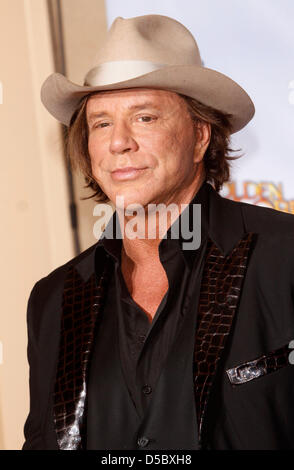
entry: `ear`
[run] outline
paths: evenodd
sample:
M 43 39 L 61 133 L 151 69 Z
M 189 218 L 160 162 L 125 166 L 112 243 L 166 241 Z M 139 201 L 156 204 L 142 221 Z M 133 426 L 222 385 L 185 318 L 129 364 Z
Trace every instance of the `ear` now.
M 194 163 L 202 161 L 208 146 L 210 142 L 211 134 L 211 125 L 208 123 L 201 121 L 197 121 L 196 123 L 195 121 L 196 133 L 196 143 L 194 149 Z

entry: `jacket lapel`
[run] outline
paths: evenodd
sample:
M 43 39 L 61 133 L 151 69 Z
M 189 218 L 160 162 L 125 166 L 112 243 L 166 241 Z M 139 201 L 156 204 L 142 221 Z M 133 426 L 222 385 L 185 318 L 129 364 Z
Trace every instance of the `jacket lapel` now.
M 61 450 L 75 450 L 84 448 L 83 438 L 85 434 L 85 412 L 87 389 L 87 381 L 90 357 L 92 352 L 93 340 L 101 319 L 107 283 L 111 270 L 111 264 L 108 258 L 101 259 L 101 269 L 96 282 L 94 270 L 94 259 L 90 255 L 90 260 L 93 261 L 91 268 L 92 273 L 89 277 L 86 272 L 90 265 L 89 259 L 77 267 L 71 266 L 68 271 L 64 287 L 63 296 L 59 354 L 55 384 L 53 412 L 58 445 Z
M 194 359 L 194 387 L 200 444 L 203 439 L 203 426 L 212 385 L 228 338 L 232 330 L 233 322 L 238 306 L 243 283 L 251 251 L 255 242 L 256 234 L 247 232 L 245 223 L 240 205 L 220 197 L 211 187 L 208 188 L 209 196 L 209 227 L 208 231 L 209 237 L 205 257 L 205 261 L 200 291 L 195 338 Z

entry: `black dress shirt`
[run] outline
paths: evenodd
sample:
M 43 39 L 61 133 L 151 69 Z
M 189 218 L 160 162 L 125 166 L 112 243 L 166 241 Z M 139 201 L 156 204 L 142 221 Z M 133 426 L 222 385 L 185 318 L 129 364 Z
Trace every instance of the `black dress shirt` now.
M 107 237 L 107 229 L 104 237 L 100 239 L 96 249 L 104 249 L 113 260 L 114 267 L 107 294 L 102 322 L 97 336 L 97 343 L 101 334 L 106 335 L 109 328 L 116 322 L 117 326 L 121 367 L 131 399 L 141 420 L 143 420 L 152 399 L 159 377 L 177 336 L 180 332 L 185 318 L 191 307 L 191 299 L 195 296 L 201 280 L 199 265 L 203 259 L 207 228 L 208 209 L 207 205 L 205 185 L 203 185 L 185 210 L 193 217 L 192 204 L 201 204 L 202 214 L 201 241 L 201 248 L 194 250 L 183 250 L 183 238 L 175 239 L 171 237 L 171 227 L 167 233 L 167 237 L 161 240 L 159 247 L 159 257 L 167 275 L 169 287 L 161 302 L 151 323 L 146 314 L 132 298 L 125 283 L 121 269 L 121 256 L 122 242 L 121 238 L 112 239 Z M 93 397 L 98 396 L 95 390 L 98 386 L 95 380 L 90 380 L 89 391 L 89 413 Z M 103 352 L 99 348 L 94 349 L 94 364 L 99 364 L 99 353 L 102 361 Z M 114 227 L 119 222 L 114 214 Z M 191 339 L 194 332 L 193 328 L 189 333 Z M 92 366 L 90 377 L 95 373 Z M 176 222 L 181 223 L 182 214 Z M 193 315 L 197 315 L 195 307 Z
M 186 290 L 190 273 L 190 269 L 184 257 L 178 240 L 170 239 L 164 239 L 160 244 L 159 249 L 160 259 L 168 277 L 169 287 L 158 308 L 151 324 L 146 314 L 132 298 L 126 286 L 121 270 L 121 259 L 116 255 L 111 243 L 104 243 L 104 247 L 113 258 L 115 262 L 115 268 L 111 282 L 114 287 L 115 297 L 108 300 L 105 309 L 105 314 L 109 315 L 115 310 L 118 320 L 121 358 L 124 375 L 133 401 L 142 419 L 150 400 L 163 364 L 174 341 L 175 335 L 180 328 L 183 317 Z M 121 246 L 122 240 L 111 240 Z

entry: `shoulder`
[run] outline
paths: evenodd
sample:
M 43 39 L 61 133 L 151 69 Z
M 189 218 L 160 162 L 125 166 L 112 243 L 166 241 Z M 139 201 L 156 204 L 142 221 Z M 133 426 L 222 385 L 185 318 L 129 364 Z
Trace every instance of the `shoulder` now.
M 41 330 L 40 326 L 42 323 L 44 331 L 52 331 L 58 328 L 59 322 L 60 308 L 62 301 L 62 297 L 66 276 L 70 267 L 77 267 L 81 274 L 87 272 L 89 273 L 94 271 L 94 257 L 96 244 L 87 249 L 64 264 L 60 266 L 36 282 L 32 289 L 28 301 L 27 316 L 28 330 L 31 338 L 33 334 L 37 338 Z
M 294 215 L 270 208 L 258 206 L 242 202 L 233 201 L 233 200 L 226 199 L 226 204 L 231 205 L 238 205 L 241 210 L 246 228 L 248 232 L 252 232 L 270 236 L 271 237 L 275 237 L 279 236 L 288 238 L 289 237 L 294 239 Z
M 75 267 L 80 268 L 82 272 L 86 269 L 90 271 L 94 269 L 94 258 L 95 250 L 97 245 L 97 241 L 96 243 L 78 255 L 74 257 L 62 265 L 58 267 L 36 282 L 32 290 L 31 295 L 36 291 L 40 292 L 40 289 L 44 295 L 53 289 L 59 286 L 63 286 L 66 275 L 68 271 L 71 267 Z
M 246 231 L 257 234 L 257 241 L 255 245 L 255 257 L 260 265 L 258 269 L 266 269 L 271 273 L 275 271 L 277 276 L 282 276 L 282 273 L 290 275 L 294 283 L 294 215 L 269 208 L 257 206 L 241 202 L 229 201 L 229 204 L 238 204 L 242 212 L 244 224 Z M 264 277 L 266 275 L 263 270 Z
M 227 208 L 226 213 L 228 216 L 237 212 L 241 212 L 245 231 L 255 234 L 254 241 L 254 247 L 251 254 L 250 271 L 249 279 L 253 280 L 268 297 L 269 293 L 269 286 L 271 286 L 271 292 L 276 295 L 282 295 L 281 303 L 287 301 L 286 293 L 293 292 L 294 284 L 294 215 L 275 210 L 273 209 L 227 199 L 222 201 Z M 291 286 L 289 291 L 287 286 Z

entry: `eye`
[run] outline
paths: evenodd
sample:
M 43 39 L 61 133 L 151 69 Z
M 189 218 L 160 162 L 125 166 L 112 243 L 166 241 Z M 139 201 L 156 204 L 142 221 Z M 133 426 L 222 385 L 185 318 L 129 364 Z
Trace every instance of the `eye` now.
M 140 122 L 148 123 L 157 119 L 155 118 L 157 117 L 145 115 L 143 116 L 141 116 L 137 119 L 140 120 L 142 121 Z
M 99 123 L 95 123 L 93 126 L 94 129 L 99 128 L 104 128 L 109 126 L 111 124 L 108 122 L 97 122 Z

